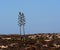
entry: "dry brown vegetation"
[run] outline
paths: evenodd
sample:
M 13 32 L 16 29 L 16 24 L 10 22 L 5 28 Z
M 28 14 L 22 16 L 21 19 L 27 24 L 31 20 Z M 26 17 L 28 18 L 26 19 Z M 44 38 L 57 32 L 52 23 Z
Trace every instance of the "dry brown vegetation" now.
M 39 34 L 25 35 L 26 36 L 22 35 L 21 36 L 19 35 L 0 35 L 0 50 L 60 50 L 60 34 L 52 33 L 54 34 L 47 33 L 49 34 Z M 21 38 L 20 39 L 20 37 L 21 37 Z

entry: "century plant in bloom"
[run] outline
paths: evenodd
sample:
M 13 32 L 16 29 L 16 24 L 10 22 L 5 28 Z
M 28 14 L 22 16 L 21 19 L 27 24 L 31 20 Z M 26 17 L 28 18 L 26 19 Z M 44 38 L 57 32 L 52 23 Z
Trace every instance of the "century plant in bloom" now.
M 25 35 L 25 28 L 24 30 L 25 22 L 25 18 L 24 13 L 19 12 L 18 19 L 18 23 L 20 30 L 20 36 L 22 34 L 22 30 L 24 35 Z

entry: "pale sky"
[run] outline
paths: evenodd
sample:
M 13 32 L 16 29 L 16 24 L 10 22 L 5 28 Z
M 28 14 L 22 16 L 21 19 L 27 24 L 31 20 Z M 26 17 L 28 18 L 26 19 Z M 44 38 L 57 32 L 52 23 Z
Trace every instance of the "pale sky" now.
M 60 32 L 60 0 L 0 0 L 0 34 L 10 34 L 15 33 L 19 34 L 19 28 L 17 24 L 18 24 L 17 20 L 18 22 L 18 14 L 20 11 L 24 13 L 25 15 L 26 21 L 25 30 L 27 34 L 30 33 L 44 33 L 42 32 L 47 33 L 51 32 L 49 33 L 56 32 L 54 33 L 58 32 L 56 33 Z

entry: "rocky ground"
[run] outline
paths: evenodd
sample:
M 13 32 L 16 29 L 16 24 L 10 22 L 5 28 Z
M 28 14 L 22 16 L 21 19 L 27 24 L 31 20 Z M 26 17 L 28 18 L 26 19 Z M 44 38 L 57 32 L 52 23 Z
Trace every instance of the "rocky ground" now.
M 0 35 L 0 50 L 60 50 L 60 34 L 55 34 L 57 33 L 49 34 L 51 33 L 46 34 L 42 33 L 44 34 L 37 34 L 25 35 L 26 36 L 22 35 L 23 36 L 17 35 Z

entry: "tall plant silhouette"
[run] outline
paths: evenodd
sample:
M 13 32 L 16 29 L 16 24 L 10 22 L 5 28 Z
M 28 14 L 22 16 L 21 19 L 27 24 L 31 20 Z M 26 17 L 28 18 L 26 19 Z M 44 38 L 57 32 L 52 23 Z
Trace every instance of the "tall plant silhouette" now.
M 22 30 L 25 37 L 25 28 L 24 30 L 25 22 L 25 18 L 24 13 L 19 12 L 18 19 L 18 23 L 20 30 L 20 36 L 22 34 Z

